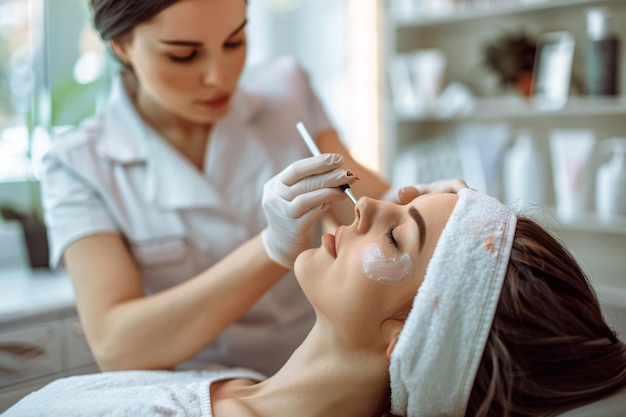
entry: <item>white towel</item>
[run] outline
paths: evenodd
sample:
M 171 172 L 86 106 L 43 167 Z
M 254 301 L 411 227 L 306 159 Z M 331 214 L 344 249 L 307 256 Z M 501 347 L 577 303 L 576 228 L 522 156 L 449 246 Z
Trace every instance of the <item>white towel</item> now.
M 213 381 L 233 378 L 266 379 L 263 375 L 250 370 L 233 368 L 211 371 L 124 371 L 74 376 L 59 379 L 28 395 L 6 411 L 1 417 L 181 417 L 212 417 L 210 398 L 210 386 Z
M 517 220 L 511 211 L 495 199 L 469 189 L 459 191 L 459 199 L 443 231 L 427 269 L 426 277 L 414 300 L 413 306 L 391 356 L 390 371 L 392 398 L 392 412 L 398 415 L 411 417 L 432 416 L 463 417 L 473 383 L 491 326 L 507 268 Z

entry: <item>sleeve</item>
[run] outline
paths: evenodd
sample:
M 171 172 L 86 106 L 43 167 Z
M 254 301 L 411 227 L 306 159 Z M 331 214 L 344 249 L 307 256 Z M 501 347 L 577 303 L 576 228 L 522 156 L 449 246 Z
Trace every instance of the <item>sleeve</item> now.
M 118 228 L 102 200 L 97 193 L 78 172 L 74 171 L 60 156 L 60 151 L 52 149 L 42 160 L 43 172 L 41 184 L 42 188 L 42 198 L 45 221 L 47 227 L 50 250 L 50 265 L 54 268 L 58 265 L 64 251 L 69 244 L 83 237 L 97 233 L 117 231 Z
M 305 98 L 306 102 L 307 116 L 311 119 L 309 123 L 313 132 L 318 133 L 330 129 L 334 129 L 334 128 L 319 98 L 313 89 L 308 75 L 305 75 L 306 89 L 306 94 Z
M 315 135 L 324 131 L 334 128 L 321 101 L 315 91 L 311 82 L 309 74 L 301 67 L 294 62 L 293 67 L 294 77 L 300 85 L 297 91 L 301 92 L 304 105 L 304 113 L 305 123 L 312 134 Z
M 294 127 L 297 122 L 302 121 L 313 136 L 314 135 L 333 128 L 332 124 L 310 81 L 309 75 L 293 57 L 283 56 L 261 66 L 250 70 L 242 79 L 241 83 L 243 88 L 249 92 L 263 97 L 266 107 L 270 111 L 265 114 L 271 118 L 273 124 L 280 123 L 285 132 L 294 132 Z

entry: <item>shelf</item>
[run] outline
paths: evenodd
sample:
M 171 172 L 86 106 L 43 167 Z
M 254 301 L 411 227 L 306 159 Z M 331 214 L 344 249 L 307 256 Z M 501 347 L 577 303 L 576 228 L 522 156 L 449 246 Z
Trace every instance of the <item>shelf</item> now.
M 626 96 L 615 98 L 571 98 L 563 109 L 555 110 L 541 110 L 534 106 L 532 101 L 526 100 L 520 97 L 488 98 L 478 100 L 470 113 L 448 117 L 444 117 L 433 114 L 418 115 L 396 114 L 397 121 L 430 122 L 486 121 L 490 120 L 569 117 L 592 116 L 626 116 Z
M 504 1 L 499 5 L 479 7 L 481 6 L 470 6 L 452 11 L 432 12 L 419 16 L 398 16 L 394 17 L 394 22 L 398 28 L 407 27 L 424 27 L 483 19 L 491 18 L 500 16 L 536 12 L 571 7 L 599 6 L 619 3 L 619 0 L 527 0 L 525 1 Z
M 579 215 L 574 218 L 566 220 L 559 218 L 555 213 L 554 209 L 550 210 L 558 220 L 564 230 L 588 233 L 610 234 L 615 235 L 622 235 L 626 236 L 626 218 L 622 220 L 609 223 L 604 223 L 597 217 L 595 213 L 587 213 Z
M 626 124 L 626 90 L 618 97 L 594 98 L 582 95 L 583 88 L 571 88 L 567 103 L 562 108 L 549 110 L 536 98 L 527 99 L 519 95 L 515 89 L 495 92 L 497 78 L 482 79 L 480 52 L 485 42 L 501 28 L 523 26 L 536 33 L 564 30 L 570 31 L 583 47 L 577 48 L 571 71 L 577 78 L 586 75 L 584 43 L 586 23 L 584 8 L 608 6 L 615 11 L 614 30 L 622 41 L 620 55 L 624 53 L 626 27 L 623 23 L 626 12 L 626 0 L 483 0 L 465 2 L 474 4 L 474 8 L 456 9 L 434 14 L 423 11 L 403 14 L 391 7 L 383 20 L 387 26 L 381 34 L 382 55 L 390 61 L 398 55 L 407 57 L 419 49 L 438 49 L 447 57 L 445 71 L 441 80 L 444 90 L 424 112 L 400 113 L 401 104 L 410 109 L 420 107 L 427 99 L 408 82 L 408 92 L 392 88 L 393 75 L 386 73 L 387 81 L 383 86 L 380 99 L 382 120 L 389 140 L 381 141 L 388 176 L 393 176 L 397 158 L 414 145 L 426 145 L 419 149 L 425 153 L 434 149 L 449 153 L 455 151 L 456 129 L 467 123 L 485 124 L 508 123 L 511 132 L 520 127 L 531 127 L 539 140 L 546 164 L 550 162 L 549 134 L 552 129 L 590 129 L 599 140 L 624 135 Z M 621 334 L 626 337 L 626 259 L 624 250 L 626 239 L 626 218 L 609 224 L 600 220 L 593 210 L 573 218 L 559 217 L 554 207 L 537 207 L 536 212 L 532 206 L 519 212 L 534 217 L 564 244 L 594 282 L 599 285 L 602 301 L 621 310 Z M 463 83 L 473 91 L 474 96 L 444 94 L 445 88 L 455 82 Z M 552 174 L 548 166 L 542 180 L 551 181 Z M 405 100 L 404 93 L 414 93 L 414 100 Z M 478 8 L 475 3 L 490 3 L 489 7 Z M 416 75 L 408 65 L 408 79 Z M 476 158 L 476 155 L 463 154 L 464 159 Z M 553 206 L 556 196 L 552 193 L 549 204 Z M 397 5 L 417 4 L 408 0 Z M 439 157 L 439 153 L 433 152 L 432 161 Z M 422 174 L 407 171 L 406 176 Z M 599 158 L 594 158 L 593 164 L 601 162 Z M 588 195 L 590 204 L 594 195 Z M 452 144 L 451 152 L 446 148 Z

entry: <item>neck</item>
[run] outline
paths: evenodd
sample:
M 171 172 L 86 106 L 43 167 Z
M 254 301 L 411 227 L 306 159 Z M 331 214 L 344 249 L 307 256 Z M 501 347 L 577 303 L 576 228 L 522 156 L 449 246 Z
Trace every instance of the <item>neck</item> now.
M 132 70 L 127 70 L 122 72 L 122 78 L 126 90 L 137 111 L 145 122 L 151 126 L 158 133 L 175 146 L 183 144 L 187 142 L 200 140 L 205 141 L 208 137 L 213 125 L 207 125 L 195 123 L 188 120 L 179 118 L 157 105 L 144 91 L 138 83 L 135 75 Z
M 151 127 L 172 144 L 177 147 L 183 146 L 188 143 L 198 141 L 206 141 L 212 128 L 210 124 L 207 125 L 195 123 L 178 117 L 161 108 L 152 101 L 145 95 L 141 94 L 140 90 L 135 102 L 137 110 L 141 116 Z
M 294 353 L 284 366 L 274 375 L 263 382 L 246 387 L 234 395 L 256 416 L 280 416 L 319 417 L 333 415 L 362 417 L 375 415 L 389 390 L 388 361 L 384 353 L 360 352 L 353 349 L 337 349 L 337 340 L 331 338 L 314 328 L 307 338 Z
M 143 120 L 186 159 L 200 171 L 204 171 L 204 162 L 206 150 L 212 128 L 210 124 L 205 125 L 191 122 L 178 117 L 165 110 L 152 101 L 147 95 L 142 94 L 142 88 L 137 88 L 133 96 L 131 89 L 127 88 L 137 111 Z

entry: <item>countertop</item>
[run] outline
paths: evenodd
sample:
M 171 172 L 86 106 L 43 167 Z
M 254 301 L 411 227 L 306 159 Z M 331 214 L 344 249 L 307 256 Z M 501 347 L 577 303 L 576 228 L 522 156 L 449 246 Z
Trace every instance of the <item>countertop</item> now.
M 34 270 L 18 262 L 13 263 L 3 262 L 0 265 L 0 331 L 15 322 L 37 318 L 44 316 L 54 319 L 69 312 L 74 313 L 75 309 L 73 289 L 69 277 L 63 268 L 56 271 L 44 270 Z

